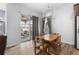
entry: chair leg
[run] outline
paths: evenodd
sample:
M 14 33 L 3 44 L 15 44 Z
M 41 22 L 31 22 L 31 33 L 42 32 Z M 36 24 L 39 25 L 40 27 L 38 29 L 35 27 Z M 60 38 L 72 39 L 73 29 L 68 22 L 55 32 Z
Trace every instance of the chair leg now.
M 34 40 L 34 50 L 36 56 L 36 42 Z

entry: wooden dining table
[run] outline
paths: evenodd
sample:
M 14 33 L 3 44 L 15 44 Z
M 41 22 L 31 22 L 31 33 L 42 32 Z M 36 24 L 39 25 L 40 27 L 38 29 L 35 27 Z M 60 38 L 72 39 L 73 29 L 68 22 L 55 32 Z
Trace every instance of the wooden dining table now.
M 42 45 L 44 46 L 44 43 L 47 42 L 49 43 L 47 44 L 54 42 L 56 40 L 58 40 L 56 39 L 60 36 L 59 35 L 53 34 L 47 34 L 45 35 L 40 35 L 35 37 L 35 39 L 43 40 L 42 41 Z M 45 47 L 43 47 L 43 48 L 44 48 Z M 48 52 L 47 51 L 47 53 L 48 53 Z
M 35 39 L 45 40 L 46 41 L 51 42 L 56 40 L 59 36 L 54 34 L 48 34 L 44 35 L 40 35 L 35 37 Z

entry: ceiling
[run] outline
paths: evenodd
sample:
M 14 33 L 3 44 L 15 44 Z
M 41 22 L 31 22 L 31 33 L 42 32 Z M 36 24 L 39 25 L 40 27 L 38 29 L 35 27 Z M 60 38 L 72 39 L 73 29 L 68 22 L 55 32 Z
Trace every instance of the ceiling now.
M 49 9 L 48 8 L 52 10 L 55 9 L 56 9 L 66 4 L 67 3 L 26 3 L 23 5 L 28 6 L 26 7 L 37 12 L 45 12 Z

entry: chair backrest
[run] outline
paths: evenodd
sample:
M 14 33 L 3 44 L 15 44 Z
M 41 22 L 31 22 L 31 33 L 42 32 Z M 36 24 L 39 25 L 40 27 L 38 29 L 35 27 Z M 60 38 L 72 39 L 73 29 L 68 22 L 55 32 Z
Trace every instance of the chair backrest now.
M 55 35 L 59 35 L 59 33 L 52 33 Z
M 53 34 L 58 36 L 57 40 L 55 40 L 55 42 L 59 41 L 60 43 L 61 39 L 61 35 L 58 33 L 53 33 Z

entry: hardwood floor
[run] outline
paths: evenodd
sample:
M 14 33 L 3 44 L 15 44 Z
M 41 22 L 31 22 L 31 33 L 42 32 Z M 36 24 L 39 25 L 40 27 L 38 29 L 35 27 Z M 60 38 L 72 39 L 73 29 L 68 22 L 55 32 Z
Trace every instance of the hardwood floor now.
M 62 43 L 61 48 L 61 55 L 79 55 L 79 50 L 76 49 L 71 45 L 64 43 Z
M 24 42 L 11 48 L 6 48 L 5 53 L 5 55 L 34 55 L 34 50 L 33 46 L 32 41 L 27 41 L 29 42 Z
M 5 55 L 34 55 L 34 53 L 33 42 L 31 41 L 27 41 L 29 42 L 24 42 L 11 48 L 6 48 Z M 61 55 L 79 55 L 79 50 L 75 49 L 73 46 L 68 44 L 62 43 L 61 48 Z

